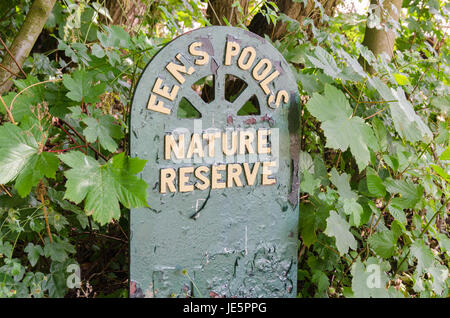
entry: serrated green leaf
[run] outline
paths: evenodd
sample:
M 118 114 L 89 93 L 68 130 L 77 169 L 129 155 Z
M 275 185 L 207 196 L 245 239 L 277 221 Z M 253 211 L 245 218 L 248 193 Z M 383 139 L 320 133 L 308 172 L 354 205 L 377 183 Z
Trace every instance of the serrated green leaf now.
M 391 178 L 387 178 L 383 183 L 385 186 L 387 191 L 392 194 L 400 193 L 401 197 L 392 199 L 391 204 L 403 209 L 412 208 L 420 201 L 424 193 L 424 189 L 422 185 L 417 185 L 408 181 L 404 180 L 395 180 Z
M 376 137 L 378 141 L 380 151 L 386 151 L 387 149 L 388 144 L 387 139 L 387 131 L 385 126 L 381 120 L 376 117 L 375 116 L 372 120 L 372 126 Z
M 430 164 L 430 167 L 434 170 L 436 174 L 442 178 L 444 180 L 448 182 L 450 182 L 450 177 L 447 173 L 443 168 L 439 166 L 434 164 Z
M 15 187 L 18 191 L 19 195 L 23 197 L 27 196 L 30 192 L 32 187 L 38 184 L 38 183 L 44 176 L 48 178 L 52 178 L 54 179 L 59 165 L 59 161 L 57 157 L 54 153 L 44 152 L 40 154 L 32 156 L 19 175 L 16 180 Z
M 396 130 L 401 136 L 409 141 L 413 142 L 422 140 L 426 142 L 430 141 L 433 135 L 429 128 L 416 113 L 410 102 L 406 99 L 404 91 L 399 87 L 395 90 L 389 88 L 378 78 L 375 77 L 368 80 L 371 84 L 379 93 L 385 101 L 394 101 L 388 103 Z
M 403 74 L 398 73 L 394 73 L 394 78 L 396 82 L 400 85 L 409 85 L 411 84 L 408 78 L 408 77 Z
M 314 163 L 312 159 L 310 154 L 304 151 L 301 151 L 299 157 L 299 171 L 302 173 L 306 171 L 311 172 L 309 173 L 314 173 Z
M 104 115 L 96 118 L 90 117 L 85 118 L 82 120 L 87 126 L 83 131 L 87 141 L 90 143 L 96 142 L 98 139 L 101 146 L 110 152 L 116 152 L 118 145 L 114 138 L 119 139 L 123 137 L 123 134 L 120 126 L 114 124 L 114 118 L 109 115 Z
M 70 91 L 65 95 L 76 102 L 95 103 L 99 101 L 99 96 L 105 92 L 106 85 L 105 83 L 101 83 L 97 85 L 94 85 L 93 74 L 82 70 L 75 70 L 71 75 L 65 74 L 63 76 L 63 85 Z
M 419 274 L 428 272 L 430 268 L 433 264 L 435 260 L 434 257 L 433 253 L 429 247 L 425 245 L 424 240 L 420 239 L 414 242 L 410 247 L 411 253 L 417 260 L 417 266 L 416 270 Z
M 67 240 L 57 239 L 55 239 L 51 244 L 46 238 L 46 243 L 44 247 L 44 255 L 45 257 L 49 257 L 53 260 L 51 261 L 59 262 L 63 262 L 67 260 L 69 256 L 68 254 L 71 253 L 71 254 L 76 252 L 76 251 L 73 245 L 68 242 Z
M 442 251 L 444 251 L 448 253 L 450 252 L 450 239 L 447 235 L 440 233 L 437 234 L 437 235 L 439 243 L 440 246 Z
M 336 241 L 336 245 L 339 252 L 342 255 L 346 254 L 350 248 L 356 250 L 357 246 L 357 242 L 354 237 L 349 230 L 350 226 L 345 219 L 344 219 L 334 211 L 330 211 L 330 215 L 327 219 L 327 225 L 326 229 L 324 233 L 331 237 L 335 237 Z
M 336 187 L 341 198 L 344 199 L 354 199 L 354 200 L 358 199 L 358 195 L 353 191 L 351 189 L 349 181 L 350 181 L 350 175 L 343 173 L 340 176 L 336 169 L 337 168 L 333 168 L 330 173 L 331 175 L 330 180 Z
M 318 270 L 319 271 L 315 271 L 311 279 L 311 281 L 317 284 L 317 290 L 319 294 L 322 293 L 324 293 L 329 287 L 329 280 L 326 274 L 322 271 Z
M 388 230 L 384 230 L 384 231 L 376 233 L 370 236 L 368 240 L 370 247 L 374 250 L 376 254 L 384 258 L 390 258 L 393 254 L 395 250 L 396 244 L 396 240 L 392 231 Z
M 97 36 L 101 43 L 104 47 L 125 48 L 130 48 L 131 43 L 130 39 L 130 35 L 122 28 L 119 26 L 113 25 L 110 27 L 105 26 L 104 28 L 106 32 L 102 32 L 98 31 Z
M 432 289 L 437 295 L 442 296 L 442 295 L 447 287 L 447 284 L 449 276 L 449 269 L 445 266 L 442 265 L 438 263 L 436 263 L 430 267 L 428 271 L 431 275 L 433 280 L 432 285 Z
M 136 158 L 132 158 L 126 157 L 124 153 L 119 154 L 113 157 L 112 161 L 102 165 L 92 158 L 85 155 L 77 151 L 73 151 L 68 153 L 60 155 L 60 159 L 72 168 L 64 173 L 67 179 L 66 186 L 66 192 L 64 197 L 78 204 L 85 198 L 85 212 L 93 215 L 93 218 L 101 224 L 105 224 L 120 217 L 120 212 L 119 201 L 127 208 L 135 207 L 147 206 L 146 199 L 146 192 L 147 184 L 142 180 L 133 175 L 142 170 L 146 161 Z
M 364 211 L 363 210 L 362 206 L 354 199 L 345 199 L 339 198 L 340 201 L 343 202 L 343 207 L 344 213 L 348 214 L 346 215 L 351 215 L 350 222 L 350 224 L 356 226 L 360 226 L 361 224 L 361 217 Z
M 318 189 L 320 185 L 320 179 L 315 179 L 313 175 L 310 172 L 306 171 L 303 173 L 303 177 L 300 183 L 300 191 L 308 193 L 312 195 L 316 189 Z
M 59 161 L 53 153 L 45 152 L 40 153 L 39 147 L 34 136 L 30 132 L 10 123 L 6 123 L 0 127 L 0 184 L 5 184 L 16 179 L 15 188 L 17 189 L 20 196 L 24 197 L 29 194 L 31 188 L 37 184 L 44 176 L 48 178 L 55 178 L 55 174 L 59 164 Z
M 306 105 L 309 112 L 323 123 L 321 125 L 327 139 L 326 146 L 330 148 L 339 149 L 345 152 L 349 147 L 355 159 L 360 170 L 364 169 L 368 164 L 370 160 L 369 146 L 376 145 L 377 141 L 371 127 L 366 124 L 362 118 L 356 116 L 352 116 L 352 110 L 344 94 L 339 90 L 333 86 L 327 84 L 323 96 L 315 93 Z
M 384 197 L 386 194 L 386 190 L 383 184 L 383 182 L 376 172 L 376 171 L 369 167 L 366 170 L 366 177 L 367 187 L 370 193 L 375 196 L 378 197 Z
M 325 74 L 326 74 L 334 78 L 337 78 L 341 72 L 340 68 L 337 65 L 333 57 L 327 51 L 322 48 L 318 46 L 314 49 L 314 56 L 307 55 L 308 58 L 314 66 L 323 70 Z
M 40 257 L 44 255 L 44 251 L 40 245 L 35 245 L 32 243 L 28 243 L 27 247 L 23 250 L 27 253 L 28 259 L 30 263 L 33 267 L 35 266 Z
M 396 206 L 398 198 L 394 198 L 391 202 L 388 208 L 389 213 L 398 221 L 402 224 L 405 225 L 406 225 L 407 221 L 406 216 L 402 208 L 397 205 Z
M 317 240 L 316 233 L 316 221 L 314 207 L 311 205 L 300 205 L 300 219 L 299 224 L 300 234 L 303 242 L 308 248 Z

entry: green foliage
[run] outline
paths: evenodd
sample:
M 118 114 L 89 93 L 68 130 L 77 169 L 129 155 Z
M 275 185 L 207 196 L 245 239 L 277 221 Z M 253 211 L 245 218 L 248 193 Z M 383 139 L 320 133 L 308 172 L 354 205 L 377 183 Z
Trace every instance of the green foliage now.
M 304 112 L 302 118 L 303 141 L 299 164 L 301 171 L 300 189 L 301 193 L 300 218 L 301 257 L 299 263 L 299 297 L 448 297 L 449 254 L 445 246 L 449 241 L 448 212 L 449 152 L 448 113 L 449 83 L 448 37 L 445 37 L 439 21 L 448 19 L 445 3 L 436 1 L 434 7 L 421 1 L 411 1 L 407 8 L 408 13 L 396 27 L 399 35 L 391 62 L 375 56 L 361 44 L 367 18 L 352 14 L 325 17 L 329 24 L 324 30 L 312 28 L 312 38 L 300 31 L 291 33 L 275 44 L 290 62 L 295 63 Z M 371 74 L 367 73 L 358 61 L 362 56 L 375 71 Z
M 328 84 L 325 87 L 324 96 L 315 93 L 306 106 L 309 112 L 321 122 L 321 126 L 327 139 L 326 146 L 330 148 L 346 151 L 349 147 L 357 162 L 359 169 L 364 169 L 370 161 L 370 153 L 368 147 L 376 144 L 374 133 L 361 117 L 352 116 L 352 111 L 344 94 L 339 90 Z
M 267 21 L 288 24 L 286 35 L 274 44 L 290 63 L 298 81 L 302 105 L 301 129 L 299 230 L 300 250 L 298 274 L 299 297 L 448 297 L 450 245 L 448 220 L 450 141 L 448 113 L 450 103 L 448 33 L 441 23 L 448 20 L 448 4 L 442 1 L 411 0 L 404 9 L 406 13 L 395 26 L 397 35 L 392 61 L 374 55 L 362 43 L 366 22 L 376 25 L 382 23 L 375 9 L 369 17 L 351 13 L 326 16 L 319 0 L 314 2 L 326 24 L 318 28 L 309 17 L 301 23 L 289 17 L 267 2 L 250 1 L 249 12 L 239 24 L 243 28 L 257 12 L 263 13 Z M 126 297 L 128 273 L 128 237 L 126 232 L 129 207 L 146 207 L 146 184 L 136 176 L 145 168 L 145 160 L 128 157 L 129 115 L 133 88 L 144 67 L 163 44 L 190 28 L 209 24 L 204 14 L 205 1 L 195 0 L 142 1 L 144 10 L 136 25 L 129 21 L 116 26 L 107 9 L 96 1 L 67 1 L 56 3 L 42 35 L 42 39 L 23 67 L 28 77 L 15 80 L 13 89 L 2 97 L 16 124 L 12 123 L 0 100 L 0 297 Z M 9 47 L 25 18 L 32 0 L 14 0 L 0 3 L 2 36 Z M 74 277 L 68 269 L 70 265 L 81 265 L 82 285 L 74 290 L 66 282 Z M 180 117 L 196 117 L 196 112 L 185 105 L 181 110 Z M 363 57 L 375 72 L 368 74 L 358 61 Z M 256 110 L 250 103 L 241 111 L 248 113 Z M 236 2 L 234 10 L 243 10 Z M 294 1 L 307 4 L 306 0 Z
M 147 206 L 146 199 L 146 190 L 147 184 L 142 180 L 134 176 L 144 168 L 146 161 L 135 158 L 128 158 L 122 153 L 113 157 L 111 162 L 102 165 L 92 158 L 78 151 L 74 151 L 60 155 L 60 159 L 66 164 L 72 168 L 64 173 L 67 179 L 66 186 L 66 191 L 64 197 L 78 204 L 85 198 L 85 211 L 101 224 L 105 224 L 114 219 L 119 219 L 120 215 L 119 200 L 126 208 Z

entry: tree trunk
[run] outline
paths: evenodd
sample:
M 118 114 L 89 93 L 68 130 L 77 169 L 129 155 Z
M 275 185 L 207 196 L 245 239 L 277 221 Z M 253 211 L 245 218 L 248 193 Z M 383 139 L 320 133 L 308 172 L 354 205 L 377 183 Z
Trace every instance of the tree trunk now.
M 313 19 L 315 27 L 319 27 L 324 24 L 321 20 L 320 8 L 316 8 L 315 2 L 312 0 L 308 0 L 306 7 L 303 3 L 295 2 L 291 0 L 275 0 L 274 2 L 279 8 L 280 12 L 299 22 L 301 27 L 304 19 L 309 18 Z M 268 23 L 266 18 L 260 11 L 252 20 L 248 28 L 251 31 L 262 36 L 267 35 L 274 41 L 281 38 L 286 32 L 287 24 L 279 22 L 275 25 Z M 319 0 L 324 9 L 324 13 L 329 16 L 333 16 L 336 6 L 339 4 L 340 0 Z M 264 6 L 261 10 L 265 10 Z
M 7 53 L 6 53 L 2 62 L 3 66 L 17 75 L 20 71 L 18 64 L 22 67 L 43 28 L 48 17 L 51 12 L 56 0 L 34 0 L 29 12 L 19 32 L 15 38 L 11 47 L 10 51 L 14 58 L 13 58 Z M 15 76 L 2 68 L 0 71 L 0 94 L 3 94 L 9 90 L 13 83 L 11 79 Z
M 390 60 L 393 56 L 393 52 L 396 35 L 392 25 L 389 25 L 389 18 L 398 23 L 401 10 L 402 0 L 384 0 L 383 5 L 385 12 L 380 14 L 381 25 L 382 29 L 370 28 L 367 24 L 365 32 L 363 44 L 368 47 L 376 57 L 380 54 L 385 53 Z M 373 73 L 373 68 L 368 65 L 362 57 L 360 60 L 367 71 Z M 380 5 L 378 0 L 371 0 L 371 5 Z M 385 28 L 389 28 L 386 32 Z
M 227 20 L 231 25 L 237 25 L 238 23 L 243 17 L 241 13 L 237 7 L 233 7 L 232 5 L 236 0 L 208 0 L 207 16 L 212 25 L 225 25 Z M 248 11 L 248 6 L 249 0 L 239 0 L 244 15 L 246 15 Z
M 147 9 L 147 5 L 151 7 L 149 11 L 155 11 L 155 8 L 159 5 L 159 1 L 151 1 L 148 5 L 142 1 L 130 0 L 105 0 L 104 6 L 107 8 L 112 20 L 110 23 L 114 25 L 119 25 L 131 32 L 134 27 L 139 24 Z

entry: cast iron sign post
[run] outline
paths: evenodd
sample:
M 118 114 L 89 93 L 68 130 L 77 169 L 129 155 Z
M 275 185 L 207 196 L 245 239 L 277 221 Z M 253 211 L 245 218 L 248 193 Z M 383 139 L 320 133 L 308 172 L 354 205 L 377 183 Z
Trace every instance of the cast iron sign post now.
M 130 297 L 296 297 L 298 203 L 298 125 L 300 113 L 297 85 L 287 63 L 279 52 L 263 38 L 239 28 L 214 26 L 191 31 L 175 39 L 164 47 L 146 67 L 135 90 L 131 115 L 131 155 L 149 160 L 141 176 L 149 184 L 148 199 L 149 208 L 131 209 L 130 275 Z M 203 98 L 206 88 L 200 85 L 205 78 L 213 78 L 208 100 Z M 227 96 L 227 85 L 238 82 L 242 84 L 233 97 Z M 257 107 L 241 116 L 240 110 L 250 99 Z M 197 116 L 187 116 L 182 104 L 192 107 Z

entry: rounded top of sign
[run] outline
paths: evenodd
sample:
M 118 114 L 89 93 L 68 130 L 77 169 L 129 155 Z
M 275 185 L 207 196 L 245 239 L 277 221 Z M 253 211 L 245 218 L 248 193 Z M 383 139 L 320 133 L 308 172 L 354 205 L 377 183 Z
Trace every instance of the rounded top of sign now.
M 279 112 L 299 103 L 297 84 L 288 64 L 281 54 L 265 39 L 244 29 L 225 26 L 211 26 L 190 31 L 172 40 L 154 56 L 143 72 L 135 91 L 133 102 L 132 117 L 144 115 L 148 119 L 163 119 L 183 120 L 195 118 L 201 118 L 214 124 L 228 124 L 239 125 L 251 122 L 257 117 L 272 118 Z

